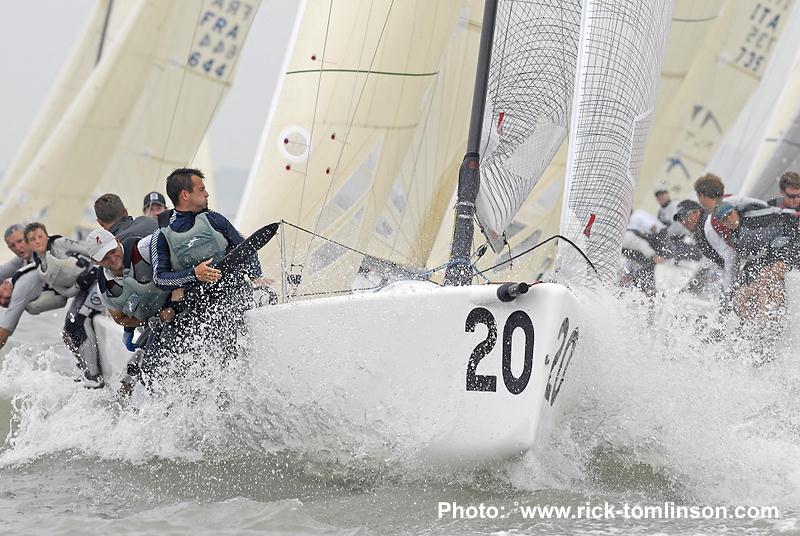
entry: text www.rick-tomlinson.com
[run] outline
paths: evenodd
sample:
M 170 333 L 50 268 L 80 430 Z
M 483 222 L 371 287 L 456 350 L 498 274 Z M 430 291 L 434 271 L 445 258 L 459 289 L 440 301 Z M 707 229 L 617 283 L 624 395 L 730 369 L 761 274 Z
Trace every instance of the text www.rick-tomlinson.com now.
M 514 517 L 549 520 L 556 519 L 712 519 L 777 519 L 781 516 L 779 508 L 774 506 L 680 505 L 673 502 L 666 502 L 659 504 L 638 504 L 623 503 L 619 504 L 606 502 L 595 504 L 588 502 L 581 505 L 527 505 L 514 501 L 513 506 L 478 504 L 465 505 L 454 502 L 439 502 L 438 503 L 438 519 L 500 519 Z

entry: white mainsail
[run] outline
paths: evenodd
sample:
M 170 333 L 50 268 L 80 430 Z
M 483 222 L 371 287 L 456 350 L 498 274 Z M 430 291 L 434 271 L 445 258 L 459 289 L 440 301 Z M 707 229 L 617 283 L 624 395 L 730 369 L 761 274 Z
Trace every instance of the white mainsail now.
M 341 2 L 310 0 L 305 5 L 282 82 L 276 95 L 238 215 L 239 227 L 246 233 L 279 218 L 338 240 L 356 245 L 360 234 L 370 238 L 425 109 L 426 97 L 436 78 L 438 66 L 462 2 L 457 0 L 392 2 L 388 0 Z M 328 251 L 329 245 L 305 235 L 298 235 L 287 229 L 284 234 L 291 262 L 307 265 L 308 271 L 319 271 L 333 264 L 344 250 Z M 267 250 L 262 256 L 270 272 L 275 272 L 278 259 Z
M 464 89 L 473 85 L 480 33 L 483 0 L 465 0 L 438 68 L 437 78 L 428 94 L 423 119 L 416 127 L 413 138 L 376 225 L 373 238 L 364 246 L 370 254 L 386 260 L 414 267 L 424 267 L 436 239 L 443 220 L 452 205 L 451 199 L 457 183 L 458 171 L 463 156 L 469 123 L 468 111 L 472 98 L 471 92 Z
M 791 83 L 798 72 L 800 56 L 796 39 L 800 31 L 800 5 L 795 4 L 789 15 L 782 33 L 775 47 L 763 77 L 756 90 L 752 93 L 730 129 L 726 134 L 708 165 L 708 169 L 722 177 L 728 192 L 742 194 L 752 187 L 752 183 L 760 171 L 754 168 L 764 165 L 778 135 L 791 120 L 797 105 L 797 83 Z M 777 176 L 773 182 L 777 185 Z
M 587 0 L 584 5 L 567 169 L 567 178 L 561 227 L 563 235 L 580 245 L 596 269 L 601 281 L 610 282 L 615 280 L 622 236 L 626 228 L 634 190 L 641 165 L 654 104 L 662 57 L 673 6 L 672 0 Z M 566 243 L 559 243 L 559 266 L 564 277 L 584 282 L 593 275 L 582 258 Z
M 191 161 L 231 74 L 236 57 L 258 5 L 257 1 L 243 2 L 207 0 L 201 3 L 185 0 L 179 2 L 141 1 L 119 32 L 119 44 L 108 49 L 103 59 L 93 71 L 53 133 L 38 153 L 20 182 L 12 189 L 0 213 L 6 221 L 25 221 L 31 218 L 43 219 L 52 228 L 66 234 L 74 229 L 95 190 L 101 182 L 137 204 L 145 192 L 153 188 L 158 173 L 171 165 L 184 165 Z

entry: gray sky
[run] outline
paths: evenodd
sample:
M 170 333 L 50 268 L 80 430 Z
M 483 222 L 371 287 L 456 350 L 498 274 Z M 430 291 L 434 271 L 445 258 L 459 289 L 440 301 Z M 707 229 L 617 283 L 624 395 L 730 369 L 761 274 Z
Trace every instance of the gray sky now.
M 0 20 L 5 21 L 4 30 L 0 34 L 0 62 L 4 84 L 0 101 L 0 173 L 7 169 L 46 95 L 59 72 L 97 0 L 28 0 L 17 2 L 0 0 Z M 294 0 L 263 0 L 240 58 L 235 81 L 212 124 L 210 134 L 211 154 L 215 169 L 234 168 L 249 169 L 260 137 L 272 92 L 288 41 L 292 25 L 291 14 L 294 10 Z

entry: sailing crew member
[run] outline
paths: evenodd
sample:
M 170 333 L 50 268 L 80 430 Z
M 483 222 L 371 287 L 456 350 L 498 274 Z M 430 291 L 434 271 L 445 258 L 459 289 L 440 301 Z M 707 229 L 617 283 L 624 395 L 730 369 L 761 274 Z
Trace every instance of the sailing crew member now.
M 16 328 L 23 312 L 34 302 L 39 298 L 42 292 L 43 286 L 37 273 L 35 264 L 31 263 L 18 270 L 12 278 L 3 280 L 0 284 L 0 306 L 7 309 L 0 319 L 0 349 L 4 346 Z
M 651 241 L 655 239 L 655 235 L 649 235 L 629 226 L 622 238 L 622 277 L 620 281 L 624 284 L 630 282 L 647 295 L 652 297 L 655 293 L 655 284 L 654 273 L 655 265 L 663 263 L 667 260 L 655 250 Z
M 782 283 L 785 272 L 800 264 L 800 231 L 795 211 L 763 206 L 746 200 L 735 206 L 722 202 L 724 186 L 720 178 L 710 173 L 695 181 L 695 189 L 700 203 L 706 208 L 711 207 L 711 213 L 704 225 L 704 232 L 710 244 L 723 260 L 723 304 L 730 303 L 742 319 L 765 319 L 764 315 L 783 305 Z
M 655 196 L 660 208 L 657 215 L 658 220 L 667 227 L 671 226 L 674 222 L 674 216 L 677 210 L 678 202 L 671 200 L 670 193 L 664 189 L 659 189 L 655 191 Z
M 165 211 L 167 209 L 166 205 L 166 201 L 163 195 L 159 192 L 154 191 L 149 193 L 144 197 L 143 206 L 143 215 L 152 218 L 157 219 L 158 215 Z
M 244 238 L 224 216 L 208 209 L 208 195 L 203 181 L 204 175 L 199 169 L 180 168 L 172 172 L 166 180 L 167 193 L 175 208 L 159 215 L 161 228 L 150 245 L 154 272 L 153 279 L 157 287 L 166 290 L 173 290 L 201 284 L 206 290 L 195 304 L 183 304 L 184 310 L 177 315 L 176 319 L 163 329 L 155 344 L 174 351 L 175 344 L 187 343 L 187 333 L 196 333 L 204 325 L 206 332 L 198 334 L 200 340 L 214 339 L 220 341 L 223 358 L 234 349 L 237 331 L 244 327 L 243 313 L 252 303 L 252 286 L 246 277 L 257 278 L 262 274 L 256 254 L 239 273 L 223 274 L 210 264 L 222 259 L 228 250 L 243 242 Z M 155 354 L 160 352 L 157 346 L 148 346 L 145 352 L 145 361 L 156 364 L 160 359 Z M 206 320 L 197 323 L 197 314 Z
M 135 328 L 146 325 L 149 318 L 158 315 L 161 320 L 168 321 L 174 317 L 175 312 L 169 305 L 170 291 L 161 290 L 152 282 L 153 270 L 150 260 L 150 245 L 152 234 L 143 238 L 129 237 L 120 243 L 109 231 L 101 228 L 93 231 L 87 236 L 86 243 L 92 260 L 102 267 L 98 275 L 98 286 L 109 313 L 116 323 L 124 327 L 123 343 L 130 352 L 135 352 L 138 347 L 133 341 Z M 132 362 L 128 364 L 128 375 L 122 380 L 124 393 L 129 393 L 139 375 L 138 363 Z
M 118 195 L 112 193 L 108 193 L 99 197 L 94 204 L 96 218 L 99 225 L 113 234 L 116 238 L 123 240 L 130 236 L 141 238 L 154 233 L 159 227 L 152 217 L 140 216 L 135 219 L 129 216 L 127 209 Z
M 57 235 L 49 236 L 43 223 L 34 222 L 25 227 L 25 237 L 32 250 L 40 280 L 59 295 L 72 298 L 66 317 L 62 334 L 65 343 L 78 360 L 78 365 L 84 372 L 85 381 L 83 386 L 99 388 L 104 385 L 93 323 L 93 317 L 105 310 L 97 287 L 97 270 L 92 266 L 88 249 L 82 243 Z
M 789 209 L 795 211 L 800 211 L 800 174 L 794 171 L 787 171 L 781 175 L 779 182 L 779 188 L 781 196 L 766 201 L 768 205 L 784 209 Z
M 4 238 L 8 248 L 16 257 L 0 265 L 0 280 L 4 280 L 13 276 L 15 272 L 31 261 L 31 252 L 25 239 L 23 226 L 19 224 L 14 224 L 5 229 Z
M 24 228 L 17 223 L 6 228 L 4 235 L 7 246 L 15 254 L 15 258 L 0 265 L 0 277 L 3 281 L 0 285 L 0 306 L 7 309 L 0 320 L 0 349 L 4 346 L 14 331 L 26 307 L 40 296 L 42 289 L 42 285 L 35 271 L 35 264 L 30 264 L 32 257 L 32 252 L 24 237 Z

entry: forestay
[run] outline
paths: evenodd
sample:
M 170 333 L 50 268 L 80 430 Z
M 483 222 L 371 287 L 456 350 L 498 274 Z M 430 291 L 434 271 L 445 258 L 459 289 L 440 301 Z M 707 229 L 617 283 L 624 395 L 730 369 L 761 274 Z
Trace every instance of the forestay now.
M 655 98 L 662 57 L 673 5 L 672 0 L 586 0 L 583 12 L 567 170 L 567 177 L 561 226 L 563 234 L 579 244 L 596 268 L 601 281 L 614 282 L 621 242 L 631 207 L 633 192 L 641 164 Z M 592 282 L 593 273 L 582 258 L 567 243 L 560 243 L 558 255 L 559 267 L 564 277 L 574 282 Z

